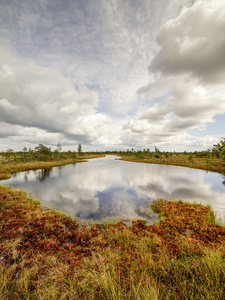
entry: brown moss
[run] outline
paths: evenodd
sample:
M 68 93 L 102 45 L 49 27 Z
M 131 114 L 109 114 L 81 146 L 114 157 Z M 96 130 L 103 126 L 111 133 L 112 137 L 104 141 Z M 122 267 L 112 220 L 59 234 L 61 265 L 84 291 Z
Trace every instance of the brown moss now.
M 27 298 L 34 294 L 41 282 L 46 282 L 45 274 L 52 281 L 50 274 L 54 274 L 54 268 L 60 274 L 63 265 L 63 278 L 71 282 L 75 273 L 79 281 L 85 281 L 87 277 L 95 276 L 94 283 L 99 282 L 99 278 L 109 275 L 110 281 L 113 275 L 114 284 L 119 283 L 124 299 L 131 299 L 129 293 L 136 286 L 140 286 L 142 276 L 146 276 L 146 289 L 148 289 L 147 282 L 151 279 L 158 284 L 160 299 L 166 299 L 167 292 L 172 294 L 171 299 L 188 299 L 192 295 L 196 295 L 196 299 L 202 295 L 202 290 L 197 291 L 199 284 L 181 288 L 180 281 L 192 283 L 194 278 L 204 279 L 200 284 L 200 289 L 205 284 L 204 258 L 207 251 L 204 249 L 213 249 L 213 253 L 217 253 L 219 258 L 225 254 L 225 229 L 208 221 L 213 219 L 211 209 L 196 204 L 159 200 L 153 203 L 153 209 L 161 215 L 161 224 L 148 226 L 141 220 L 135 220 L 132 226 L 128 227 L 122 222 L 115 224 L 84 226 L 80 227 L 76 221 L 62 214 L 50 211 L 42 211 L 41 206 L 27 196 L 25 192 L 13 190 L 12 188 L 0 186 L 0 261 L 3 275 L 12 267 L 12 277 L 15 281 L 9 280 L 5 289 L 12 299 L 17 285 L 16 279 L 24 276 L 23 270 L 30 270 L 32 281 L 27 283 Z M 104 299 L 104 288 L 100 289 L 97 286 L 94 299 Z M 213 276 L 209 285 L 213 287 L 208 292 L 208 282 L 205 288 L 210 297 L 215 281 Z M 81 294 L 80 299 L 86 299 L 86 289 Z M 91 288 L 90 283 L 87 281 L 88 296 Z M 218 279 L 223 276 L 218 266 Z M 54 275 L 57 281 L 61 282 L 60 275 Z M 78 284 L 73 288 L 78 290 L 83 286 Z M 53 266 L 49 265 L 51 261 L 55 262 Z M 199 273 L 200 265 L 203 271 Z M 202 257 L 204 262 L 199 261 Z M 102 297 L 98 296 L 101 291 Z

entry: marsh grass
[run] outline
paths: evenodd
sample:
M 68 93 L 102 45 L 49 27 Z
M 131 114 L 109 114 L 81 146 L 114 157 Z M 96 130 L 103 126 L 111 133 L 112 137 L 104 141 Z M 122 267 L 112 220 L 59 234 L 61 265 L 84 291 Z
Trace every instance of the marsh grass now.
M 20 154 L 14 152 L 14 156 L 18 156 L 17 160 L 0 161 L 0 180 L 5 179 L 9 179 L 13 173 L 24 171 L 42 169 L 50 168 L 56 166 L 60 166 L 75 163 L 82 162 L 88 159 L 102 157 L 108 154 L 115 154 L 120 156 L 122 160 L 136 162 L 159 164 L 181 166 L 200 169 L 222 173 L 225 173 L 225 162 L 222 157 L 218 157 L 215 155 L 206 152 L 204 156 L 197 152 L 189 154 L 184 152 L 182 153 L 175 153 L 161 152 L 156 154 L 153 152 L 144 152 L 140 151 L 136 152 L 120 152 L 122 151 L 114 153 L 83 153 L 75 158 L 74 157 L 70 157 L 65 153 L 61 157 L 55 158 L 52 157 L 45 161 L 41 161 L 37 159 L 26 161 L 21 160 Z
M 103 155 L 105 154 L 86 154 L 84 153 L 83 155 L 76 158 L 66 158 L 54 159 L 47 161 L 34 160 L 28 161 L 22 161 L 18 159 L 19 160 L 13 161 L 8 161 L 0 162 L 0 180 L 7 179 L 9 179 L 13 173 L 24 171 L 34 170 L 41 169 L 45 169 L 50 168 L 56 166 L 61 166 L 63 165 L 76 163 L 83 162 L 88 159 L 105 156 Z
M 225 299 L 225 293 L 225 229 L 215 223 L 211 208 L 196 204 L 159 200 L 154 202 L 152 208 L 161 215 L 160 223 L 149 226 L 142 220 L 134 220 L 132 226 L 128 227 L 122 222 L 114 224 L 94 224 L 90 226 L 79 226 L 76 221 L 57 212 L 51 211 L 43 211 L 36 200 L 32 200 L 30 195 L 26 196 L 25 192 L 14 190 L 8 187 L 0 187 L 0 203 L 4 206 L 0 211 L 0 299 L 137 299 Z
M 222 158 L 218 158 L 214 155 L 203 157 L 199 157 L 198 153 L 196 154 L 192 153 L 191 155 L 183 153 L 162 153 L 156 157 L 154 153 L 146 154 L 148 153 L 143 154 L 141 158 L 134 153 L 130 152 L 128 156 L 125 152 L 120 154 L 122 160 L 136 162 L 148 163 L 159 164 L 170 165 L 181 166 L 212 171 L 221 173 L 225 173 L 225 162 Z

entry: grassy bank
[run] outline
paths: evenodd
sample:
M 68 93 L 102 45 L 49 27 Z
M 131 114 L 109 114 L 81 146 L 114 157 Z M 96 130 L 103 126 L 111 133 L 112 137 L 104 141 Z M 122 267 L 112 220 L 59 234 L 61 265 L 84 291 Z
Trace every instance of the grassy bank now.
M 130 151 L 126 152 L 121 152 L 91 153 L 82 153 L 82 155 L 74 155 L 74 153 L 60 153 L 61 157 L 51 155 L 51 157 L 46 157 L 46 160 L 40 160 L 37 158 L 28 161 L 28 155 L 25 160 L 21 154 L 15 153 L 9 160 L 5 160 L 0 161 L 0 180 L 10 178 L 11 174 L 16 172 L 39 169 L 46 168 L 84 161 L 86 159 L 95 158 L 104 156 L 108 154 L 119 155 L 121 159 L 126 161 L 148 163 L 181 166 L 217 172 L 225 174 L 225 159 L 219 158 L 215 155 L 205 152 L 203 154 L 198 152 L 194 153 L 184 153 L 163 152 L 159 153 L 151 152 L 134 152 Z
M 87 159 L 88 159 L 105 156 L 101 154 L 86 154 L 86 153 L 79 156 L 75 158 L 65 157 L 67 158 L 62 158 L 58 159 L 58 158 L 45 161 L 35 160 L 28 161 L 24 161 L 20 159 L 12 159 L 14 160 L 0 162 L 0 180 L 10 178 L 11 174 L 22 171 L 34 170 L 48 168 L 56 166 L 59 166 L 74 163 L 81 162 Z
M 0 299 L 225 299 L 225 259 L 225 229 L 215 224 L 213 213 L 209 208 L 199 205 L 159 200 L 153 204 L 153 209 L 160 214 L 161 218 L 160 224 L 148 226 L 142 221 L 134 221 L 131 228 L 122 223 L 103 225 L 84 226 L 80 227 L 75 221 L 62 214 L 51 211 L 42 211 L 39 202 L 26 197 L 25 192 L 14 190 L 8 187 L 0 187 L 0 217 L 1 221 L 0 234 Z
M 157 164 L 172 165 L 188 167 L 193 168 L 206 170 L 215 172 L 224 173 L 225 175 L 225 162 L 222 158 L 218 158 L 214 155 L 202 156 L 198 153 L 194 154 L 195 153 L 165 153 L 155 154 L 154 152 L 149 154 L 147 153 L 135 153 L 129 152 L 129 154 L 124 152 L 120 155 L 122 160 L 136 162 L 150 163 Z

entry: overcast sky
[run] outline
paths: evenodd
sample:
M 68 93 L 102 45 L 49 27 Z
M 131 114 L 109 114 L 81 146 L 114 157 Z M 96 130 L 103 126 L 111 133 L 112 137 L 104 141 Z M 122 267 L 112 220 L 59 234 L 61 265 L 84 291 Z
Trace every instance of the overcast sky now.
M 63 150 L 76 150 L 80 142 L 84 151 L 94 150 L 153 149 L 156 145 L 162 151 L 190 151 L 207 149 L 220 140 L 225 134 L 225 0 L 53 0 L 0 0 L 0 151 L 8 149 L 22 150 L 24 146 L 32 149 L 40 143 L 55 149 L 60 139 Z

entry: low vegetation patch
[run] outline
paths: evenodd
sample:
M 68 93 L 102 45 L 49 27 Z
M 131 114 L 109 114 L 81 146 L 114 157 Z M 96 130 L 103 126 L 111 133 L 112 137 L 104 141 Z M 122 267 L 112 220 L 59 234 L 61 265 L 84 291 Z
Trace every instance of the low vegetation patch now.
M 148 149 L 134 151 L 134 149 L 125 151 L 121 151 L 118 153 L 121 157 L 122 160 L 130 161 L 135 162 L 140 162 L 157 164 L 172 165 L 188 167 L 205 170 L 217 172 L 225 174 L 225 138 L 222 138 L 220 142 L 209 149 L 205 151 L 185 152 L 175 152 L 161 151 L 156 146 L 153 152 Z
M 149 152 L 143 152 L 141 155 L 136 153 L 129 152 L 127 153 L 120 153 L 121 159 L 126 161 L 146 163 L 160 164 L 167 165 L 171 165 L 187 167 L 206 170 L 215 172 L 224 173 L 225 175 L 225 161 L 222 157 L 218 157 L 214 154 L 207 153 L 203 155 L 203 154 L 197 152 L 195 153 L 177 153 L 161 152 L 156 154 L 153 152 L 147 153 Z
M 161 220 L 159 224 L 147 226 L 143 220 L 134 220 L 132 226 L 128 227 L 123 223 L 100 225 L 80 226 L 72 219 L 60 213 L 48 210 L 43 210 L 37 201 L 31 198 L 24 192 L 0 186 L 0 299 L 225 299 L 225 276 L 224 272 L 225 264 L 225 229 L 214 222 L 214 216 L 211 209 L 197 204 L 159 200 L 153 203 L 152 208 L 160 214 Z
M 9 179 L 13 173 L 24 171 L 42 169 L 47 169 L 56 166 L 60 166 L 68 164 L 77 163 L 82 162 L 88 159 L 105 156 L 103 155 L 105 154 L 91 153 L 85 153 L 81 155 L 75 155 L 71 152 L 72 153 L 60 153 L 60 156 L 55 156 L 47 157 L 46 160 L 40 160 L 36 157 L 24 160 L 23 159 L 20 154 L 21 153 L 14 153 L 14 156 L 12 157 L 8 160 L 4 160 L 0 161 L 0 180 L 7 179 Z
M 41 144 L 40 144 L 33 150 L 31 149 L 27 150 L 25 146 L 22 151 L 15 152 L 13 149 L 9 149 L 5 152 L 2 152 L 0 156 L 0 180 L 10 178 L 11 174 L 16 172 L 46 168 L 84 161 L 86 159 L 104 156 L 108 154 L 119 155 L 123 160 L 135 162 L 141 162 L 158 164 L 182 166 L 213 171 L 225 174 L 225 138 L 222 138 L 220 142 L 209 149 L 205 151 L 185 152 L 176 152 L 160 151 L 159 148 L 155 147 L 154 151 L 150 151 L 149 148 L 136 151 L 132 148 L 132 150 L 122 151 L 90 152 L 82 152 L 82 147 L 79 143 L 77 151 L 70 152 L 72 151 L 63 152 L 60 141 L 59 142 L 56 149 L 53 151 L 49 148 Z

